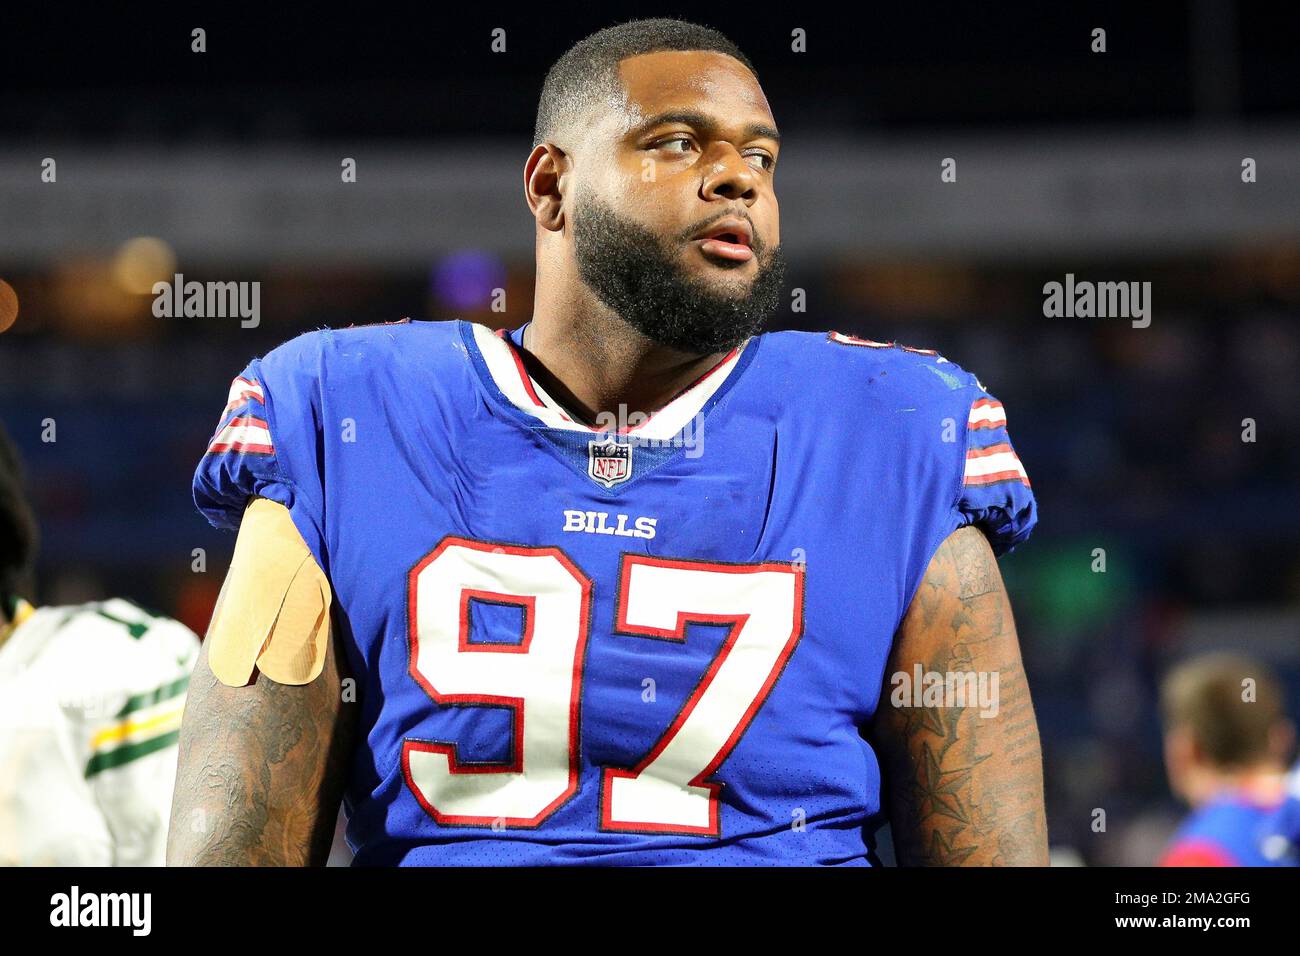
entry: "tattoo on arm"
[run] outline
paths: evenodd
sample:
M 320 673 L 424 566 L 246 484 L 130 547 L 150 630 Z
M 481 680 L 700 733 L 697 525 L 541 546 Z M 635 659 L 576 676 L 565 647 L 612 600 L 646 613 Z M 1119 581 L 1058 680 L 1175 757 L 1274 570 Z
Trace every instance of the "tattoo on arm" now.
M 220 683 L 210 671 L 205 643 L 192 678 L 179 741 L 180 752 L 168 840 L 167 865 L 322 866 L 330 849 L 355 733 L 356 705 L 343 702 L 338 648 L 332 640 L 322 674 L 305 686 L 279 685 L 259 673 L 247 687 L 233 688 Z
M 901 625 L 889 663 L 872 736 L 883 759 L 894 841 L 900 865 L 1047 865 L 1047 843 L 1039 736 L 1008 599 L 991 548 L 980 530 L 969 526 L 951 534 L 936 554 Z M 984 675 L 987 687 L 996 687 L 996 711 L 968 698 L 962 706 L 910 706 L 894 706 L 892 674 L 912 675 L 918 662 L 924 672 Z

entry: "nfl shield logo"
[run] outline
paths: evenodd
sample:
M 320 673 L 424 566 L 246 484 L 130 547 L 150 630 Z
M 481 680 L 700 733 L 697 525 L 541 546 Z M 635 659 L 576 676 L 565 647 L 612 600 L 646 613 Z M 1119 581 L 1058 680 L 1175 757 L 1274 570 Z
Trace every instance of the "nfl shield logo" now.
M 589 463 L 588 474 L 594 480 L 609 488 L 628 479 L 631 474 L 631 460 L 632 446 L 628 444 L 621 444 L 613 440 L 594 440 L 589 442 Z

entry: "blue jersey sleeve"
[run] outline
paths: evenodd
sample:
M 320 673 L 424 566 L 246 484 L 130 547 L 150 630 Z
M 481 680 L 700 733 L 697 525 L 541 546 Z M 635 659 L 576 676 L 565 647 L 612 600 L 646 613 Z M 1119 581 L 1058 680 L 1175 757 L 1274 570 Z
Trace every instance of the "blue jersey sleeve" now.
M 970 405 L 966 422 L 966 441 L 962 484 L 957 506 L 960 516 L 958 526 L 975 525 L 983 530 L 997 555 L 1009 552 L 1029 537 L 1037 521 L 1037 508 L 1028 475 L 1010 440 L 1005 409 L 1002 404 L 977 385 L 977 394 Z
M 237 530 L 250 497 L 266 497 L 285 506 L 318 562 L 325 568 L 323 484 L 316 456 L 320 442 L 319 349 L 303 348 L 304 336 L 252 361 L 233 381 L 215 431 L 195 472 L 192 489 L 196 507 L 214 527 Z

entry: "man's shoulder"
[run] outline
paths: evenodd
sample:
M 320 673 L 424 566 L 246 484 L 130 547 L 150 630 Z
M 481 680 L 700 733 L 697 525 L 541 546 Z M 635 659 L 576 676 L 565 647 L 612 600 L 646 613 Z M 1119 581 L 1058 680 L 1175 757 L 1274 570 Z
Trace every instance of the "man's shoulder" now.
M 331 371 L 351 365 L 371 365 L 394 361 L 417 349 L 421 350 L 421 358 L 435 359 L 440 349 L 453 348 L 462 342 L 459 321 L 416 321 L 406 318 L 401 320 L 336 328 L 324 327 L 303 333 L 271 350 L 259 360 L 263 367 L 319 371 L 327 367 Z
M 199 638 L 182 623 L 119 597 L 77 605 L 40 607 L 24 627 L 32 629 L 32 667 L 38 664 L 43 674 L 57 675 L 62 708 L 71 716 L 75 713 L 97 719 L 111 719 L 133 695 L 152 696 L 140 706 L 158 704 L 181 696 L 199 649 Z
M 198 638 L 188 627 L 172 618 L 123 598 L 111 598 L 75 605 L 40 607 L 29 621 L 34 630 L 45 631 L 45 646 L 76 657 L 84 662 L 96 656 L 103 656 L 106 660 L 126 656 L 136 660 L 153 656 L 173 657 L 197 651 Z
M 1209 800 L 1191 812 L 1176 831 L 1169 856 L 1178 858 L 1197 853 L 1217 853 L 1234 860 L 1244 848 L 1250 847 L 1260 823 L 1267 818 L 1270 809 L 1232 794 L 1224 794 Z M 1215 865 L 1210 863 L 1203 863 L 1199 865 Z
M 321 394 L 371 389 L 380 384 L 408 379 L 411 375 L 430 376 L 435 382 L 455 369 L 462 369 L 469 363 L 460 321 L 402 321 L 319 329 L 301 334 L 273 349 L 249 366 L 253 377 L 269 388 L 270 404 L 297 403 Z
M 763 334 L 759 363 L 793 389 L 810 397 L 818 407 L 860 409 L 864 406 L 881 410 L 904 411 L 942 409 L 965 410 L 985 392 L 978 378 L 935 350 L 890 342 L 877 341 L 834 331 L 822 332 L 783 331 Z

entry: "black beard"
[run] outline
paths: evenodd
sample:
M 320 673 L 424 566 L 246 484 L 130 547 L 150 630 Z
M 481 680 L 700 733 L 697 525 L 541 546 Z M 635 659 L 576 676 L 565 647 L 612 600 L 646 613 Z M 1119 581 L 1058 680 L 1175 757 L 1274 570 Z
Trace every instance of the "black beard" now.
M 574 250 L 580 278 L 608 308 L 641 334 L 660 345 L 683 352 L 703 355 L 730 350 L 759 331 L 780 304 L 785 275 L 785 259 L 779 245 L 769 251 L 756 235 L 753 248 L 759 266 L 748 290 L 732 294 L 720 293 L 687 274 L 680 262 L 680 248 L 640 225 L 617 216 L 607 204 L 589 194 L 578 198 L 574 219 Z

